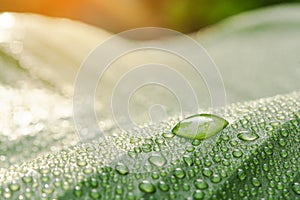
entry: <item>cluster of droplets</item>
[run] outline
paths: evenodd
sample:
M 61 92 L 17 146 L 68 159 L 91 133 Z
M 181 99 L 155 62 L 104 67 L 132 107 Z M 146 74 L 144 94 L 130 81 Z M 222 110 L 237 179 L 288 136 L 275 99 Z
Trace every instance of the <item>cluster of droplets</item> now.
M 210 198 L 215 199 L 249 199 L 253 197 L 266 197 L 275 198 L 279 196 L 299 198 L 299 162 L 297 146 L 300 140 L 299 135 L 299 117 L 295 112 L 299 105 L 299 93 L 294 93 L 286 96 L 279 96 L 272 99 L 262 100 L 239 106 L 235 110 L 244 107 L 242 111 L 243 117 L 236 118 L 234 122 L 217 134 L 204 140 L 186 138 L 182 136 L 176 136 L 170 131 L 178 120 L 174 120 L 164 125 L 144 127 L 137 129 L 131 133 L 121 133 L 110 136 L 105 140 L 81 144 L 54 154 L 50 154 L 23 164 L 1 170 L 2 177 L 0 194 L 2 199 L 31 199 L 35 198 L 48 199 L 74 199 L 78 198 L 95 199 L 202 199 Z M 244 112 L 248 107 L 249 113 Z M 143 136 L 148 132 L 148 137 Z
M 27 160 L 35 158 L 36 156 L 46 152 L 55 152 L 63 148 L 76 144 L 76 137 L 71 119 L 72 114 L 70 106 L 68 106 L 70 102 L 58 95 L 54 95 L 49 91 L 45 89 L 29 88 L 14 88 L 6 86 L 0 86 L 0 112 L 5 114 L 0 116 L 0 127 L 1 131 L 0 144 L 0 167 L 8 167 L 13 164 L 18 164 Z M 53 102 L 58 102 L 60 106 L 55 105 Z M 72 138 L 72 144 L 69 140 Z M 40 102 L 37 105 L 36 101 Z

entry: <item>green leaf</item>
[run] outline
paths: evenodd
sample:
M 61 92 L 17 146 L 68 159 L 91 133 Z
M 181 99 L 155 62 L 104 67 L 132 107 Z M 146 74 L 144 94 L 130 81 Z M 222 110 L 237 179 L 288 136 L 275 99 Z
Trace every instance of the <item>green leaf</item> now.
M 299 34 L 300 30 L 300 4 L 286 4 L 288 5 L 277 6 L 246 13 L 229 19 L 205 31 L 201 31 L 194 35 L 195 39 L 204 45 L 217 65 L 223 78 L 227 94 L 227 98 L 229 102 L 238 102 L 251 100 L 291 92 L 299 89 L 299 79 L 300 75 L 299 60 L 298 54 L 300 46 Z
M 218 65 L 223 76 L 230 102 L 244 101 L 282 93 L 290 93 L 243 103 L 237 103 L 212 111 L 232 123 L 216 134 L 203 140 L 195 140 L 182 138 L 172 134 L 171 130 L 181 119 L 174 117 L 166 122 L 138 128 L 128 132 L 115 132 L 104 140 L 99 139 L 88 143 L 79 143 L 73 128 L 71 106 L 71 86 L 80 63 L 87 52 L 109 35 L 82 24 L 37 16 L 18 14 L 9 14 L 14 20 L 15 26 L 7 30 L 0 30 L 1 41 L 0 66 L 2 70 L 0 82 L 1 108 L 7 115 L 1 116 L 0 159 L 0 194 L 1 198 L 12 199 L 22 198 L 33 199 L 119 199 L 263 199 L 295 199 L 299 198 L 299 188 L 300 182 L 299 165 L 300 121 L 299 117 L 300 103 L 299 80 L 299 60 L 297 53 L 300 47 L 300 30 L 297 25 L 300 24 L 300 6 L 295 5 L 272 8 L 253 12 L 230 19 L 205 32 L 194 36 L 197 40 L 202 41 Z M 86 38 L 90 38 L 88 42 L 81 40 L 82 34 Z M 22 52 L 17 51 L 19 47 L 21 41 Z

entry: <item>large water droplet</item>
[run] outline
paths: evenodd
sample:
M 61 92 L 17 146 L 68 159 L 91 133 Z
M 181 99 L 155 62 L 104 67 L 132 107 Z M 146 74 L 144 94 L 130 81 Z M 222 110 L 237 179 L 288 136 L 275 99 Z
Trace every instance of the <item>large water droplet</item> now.
M 179 122 L 172 130 L 173 133 L 179 136 L 180 136 L 193 139 L 202 139 L 207 138 L 214 135 L 223 129 L 228 125 L 228 122 L 224 119 L 215 115 L 209 114 L 198 114 L 189 117 Z
M 244 131 L 240 132 L 237 136 L 240 140 L 247 141 L 253 141 L 259 138 L 259 137 L 256 133 L 248 131 Z

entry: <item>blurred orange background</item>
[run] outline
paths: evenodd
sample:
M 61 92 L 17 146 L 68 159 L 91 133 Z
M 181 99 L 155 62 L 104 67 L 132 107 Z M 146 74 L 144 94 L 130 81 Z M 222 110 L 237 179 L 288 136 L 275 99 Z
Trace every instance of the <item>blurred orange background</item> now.
M 242 1 L 238 0 L 154 0 L 59 0 L 1 0 L 0 7 L 0 11 L 26 12 L 30 12 L 42 14 L 50 16 L 69 18 L 82 21 L 105 29 L 112 32 L 118 32 L 133 28 L 147 26 L 156 26 L 170 28 L 184 32 L 190 32 L 195 31 L 202 27 L 216 22 L 228 16 L 247 10 L 271 4 L 291 2 L 299 2 L 300 0 L 246 0 Z
M 159 10 L 166 1 L 167 0 L 154 0 L 150 1 L 130 0 L 125 1 L 121 0 L 59 0 L 1 0 L 0 11 L 29 12 L 37 13 L 52 16 L 69 18 L 82 21 L 94 25 L 102 27 L 113 32 L 117 32 L 135 27 L 148 26 L 164 26 L 165 24 L 163 17 L 158 14 L 162 13 Z

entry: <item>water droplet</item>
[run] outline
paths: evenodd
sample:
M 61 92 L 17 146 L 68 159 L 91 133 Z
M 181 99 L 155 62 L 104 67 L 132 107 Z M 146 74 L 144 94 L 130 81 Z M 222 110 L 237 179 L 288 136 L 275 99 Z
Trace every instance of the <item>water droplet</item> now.
M 286 158 L 288 156 L 288 152 L 284 149 L 283 148 L 280 152 L 280 156 L 284 158 Z
M 186 147 L 186 151 L 188 152 L 192 152 L 196 149 L 195 148 L 194 146 L 190 146 L 190 145 Z
M 201 179 L 197 179 L 194 184 L 196 188 L 200 189 L 204 189 L 208 188 L 208 184 Z
M 169 189 L 168 183 L 167 185 L 164 181 L 160 181 L 158 184 L 159 189 L 164 192 L 168 191 Z
M 176 135 L 192 139 L 202 139 L 207 138 L 214 135 L 225 128 L 228 124 L 228 122 L 224 119 L 215 115 L 209 114 L 198 114 L 189 117 L 179 122 L 172 130 L 172 132 Z
M 143 182 L 139 184 L 139 189 L 144 192 L 147 193 L 154 193 L 156 190 L 155 186 L 151 183 L 150 182 L 145 180 L 144 182 L 143 180 Z
M 300 184 L 297 182 L 295 182 L 292 187 L 293 191 L 297 194 L 300 195 Z
M 192 145 L 195 146 L 199 146 L 201 142 L 201 140 L 196 139 L 192 141 Z
M 93 188 L 97 188 L 98 186 L 98 182 L 96 178 L 92 177 L 91 177 L 88 179 L 91 187 Z
M 92 189 L 89 194 L 89 196 L 93 199 L 100 199 L 101 197 L 101 196 L 100 192 L 96 189 Z
M 256 133 L 248 131 L 241 131 L 237 136 L 240 140 L 247 141 L 253 141 L 259 138 L 259 137 Z
M 174 176 L 180 179 L 185 177 L 185 172 L 180 168 L 176 168 L 174 172 Z
M 149 144 L 143 144 L 142 147 L 143 152 L 147 153 L 150 152 L 151 152 L 152 146 Z
M 260 181 L 256 178 L 254 178 L 256 177 L 252 178 L 252 184 L 257 187 L 261 185 Z
M 18 191 L 20 189 L 20 185 L 18 183 L 14 182 L 10 184 L 9 185 L 9 189 L 12 191 Z
M 173 138 L 175 135 L 173 133 L 169 132 L 166 132 L 161 135 L 165 138 Z
M 43 186 L 45 187 L 42 188 L 42 192 L 46 194 L 52 194 L 54 191 L 54 189 L 52 188 L 47 184 Z
M 152 178 L 155 179 L 159 179 L 160 177 L 158 172 L 153 172 L 151 175 Z
M 165 165 L 166 163 L 166 159 L 164 157 L 160 156 L 150 156 L 148 159 L 150 163 L 158 167 L 161 167 Z
M 218 174 L 213 174 L 212 178 L 211 179 L 212 182 L 215 183 L 219 183 L 222 179 L 220 175 Z
M 86 164 L 88 163 L 84 160 L 79 160 L 81 159 L 77 160 L 77 165 L 81 167 L 88 165 Z
M 115 170 L 121 175 L 125 175 L 129 173 L 128 167 L 122 164 L 120 164 L 116 166 Z
M 207 168 L 204 168 L 203 171 L 203 175 L 207 177 L 213 176 L 212 175 L 213 173 L 211 169 Z
M 193 198 L 196 200 L 200 200 L 204 199 L 205 194 L 204 193 L 204 192 L 200 190 L 196 190 L 193 195 Z
M 25 183 L 32 183 L 33 181 L 33 180 L 32 176 L 24 176 L 23 178 L 22 176 L 22 181 Z
M 243 154 L 243 152 L 241 150 L 237 149 L 232 152 L 234 153 L 232 153 L 235 158 L 238 158 L 242 156 Z
M 161 145 L 161 147 L 164 143 L 166 141 L 162 138 L 156 138 L 155 141 L 157 145 Z
M 182 187 L 184 191 L 189 191 L 190 189 L 190 185 L 188 183 L 184 183 Z
M 240 181 L 241 180 L 242 181 L 246 179 L 246 175 L 244 171 L 245 170 L 239 169 L 238 170 L 237 175 Z
M 73 193 L 75 197 L 81 197 L 82 195 L 82 188 L 81 190 L 80 186 L 76 186 L 74 192 Z
M 193 162 L 192 158 L 188 156 L 184 156 L 183 159 L 185 163 L 189 166 L 190 166 L 194 163 Z

